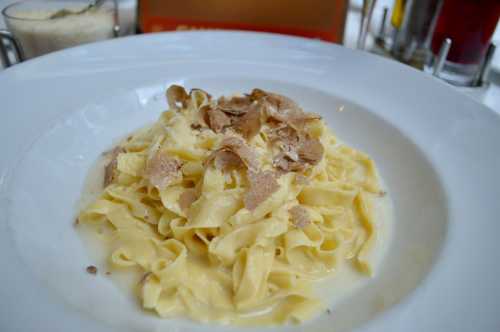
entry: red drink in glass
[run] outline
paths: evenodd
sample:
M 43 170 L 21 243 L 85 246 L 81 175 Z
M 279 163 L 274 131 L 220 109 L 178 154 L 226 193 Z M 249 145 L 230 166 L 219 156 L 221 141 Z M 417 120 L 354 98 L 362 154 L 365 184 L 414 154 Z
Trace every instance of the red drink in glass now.
M 500 13 L 500 0 L 445 0 L 439 16 L 433 37 L 431 47 L 434 55 L 438 54 L 440 48 L 445 38 L 449 38 L 453 41 L 447 58 L 448 67 L 459 74 L 465 75 L 462 82 L 455 82 L 459 84 L 466 84 L 473 79 L 478 69 L 478 65 L 485 54 L 499 19 Z M 444 70 L 447 71 L 446 64 Z

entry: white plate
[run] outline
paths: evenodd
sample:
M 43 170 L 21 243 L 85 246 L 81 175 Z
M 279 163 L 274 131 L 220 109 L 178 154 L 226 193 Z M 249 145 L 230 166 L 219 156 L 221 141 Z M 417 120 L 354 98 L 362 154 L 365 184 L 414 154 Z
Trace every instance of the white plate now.
M 331 315 L 325 314 L 303 326 L 288 326 L 269 330 L 345 331 L 357 326 L 362 331 L 499 331 L 500 268 L 498 262 L 500 223 L 500 117 L 487 108 L 458 93 L 444 84 L 410 68 L 375 56 L 316 41 L 265 34 L 230 32 L 196 32 L 149 35 L 122 39 L 75 48 L 16 65 L 0 74 L 0 98 L 1 104 L 0 141 L 0 330 L 5 331 L 169 331 L 234 330 L 230 327 L 208 326 L 180 319 L 162 320 L 142 312 L 136 302 L 100 274 L 94 278 L 83 271 L 92 262 L 72 225 L 86 172 L 97 156 L 117 138 L 155 119 L 166 106 L 162 91 L 171 83 L 203 88 L 216 95 L 258 87 L 290 95 L 308 110 L 321 113 L 340 138 L 371 154 L 375 159 L 394 199 L 395 213 L 394 240 L 375 277 L 364 288 L 333 306 Z M 343 104 L 345 112 L 335 112 Z

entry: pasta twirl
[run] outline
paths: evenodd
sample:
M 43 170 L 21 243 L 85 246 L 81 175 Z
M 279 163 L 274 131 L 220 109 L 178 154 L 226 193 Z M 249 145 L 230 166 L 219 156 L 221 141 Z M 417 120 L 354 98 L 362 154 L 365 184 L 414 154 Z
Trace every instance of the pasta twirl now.
M 244 95 L 215 99 L 201 89 L 195 89 L 188 93 L 181 87 L 172 85 L 167 92 L 171 109 L 160 116 L 157 122 L 131 135 L 107 156 L 106 183 L 100 197 L 80 212 L 79 222 L 92 228 L 106 244 L 110 265 L 119 270 L 139 269 L 143 274 L 137 292 L 145 310 L 152 310 L 162 317 L 184 315 L 202 321 L 214 320 L 233 324 L 279 324 L 291 321 L 302 322 L 316 315 L 322 309 L 322 303 L 315 297 L 314 286 L 316 281 L 333 275 L 342 265 L 350 265 L 362 274 L 372 275 L 373 268 L 369 258 L 377 237 L 374 206 L 381 192 L 375 164 L 367 155 L 338 142 L 318 115 L 304 112 L 296 103 L 286 97 L 258 89 Z

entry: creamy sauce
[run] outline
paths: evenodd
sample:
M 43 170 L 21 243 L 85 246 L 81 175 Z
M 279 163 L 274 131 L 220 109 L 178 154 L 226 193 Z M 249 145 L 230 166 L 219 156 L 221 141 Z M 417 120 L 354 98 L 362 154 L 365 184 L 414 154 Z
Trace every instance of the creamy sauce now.
M 331 309 L 341 301 L 367 284 L 371 278 L 364 275 L 355 270 L 352 266 L 344 261 L 332 275 L 317 283 L 316 286 L 317 296 Z M 388 193 L 377 201 L 374 208 L 375 214 L 375 221 L 378 228 L 377 233 L 377 237 L 374 248 L 370 252 L 370 260 L 372 263 L 374 273 L 373 277 L 377 276 L 380 267 L 392 240 L 394 223 L 394 215 L 392 201 Z M 383 179 L 379 179 L 382 189 L 387 192 L 387 188 L 384 183 Z
M 90 257 L 98 268 L 99 273 L 106 275 L 126 294 L 130 294 L 130 299 L 135 301 L 135 297 L 136 286 L 139 282 L 143 274 L 139 268 L 133 268 L 121 269 L 113 267 L 108 261 L 111 250 L 102 237 L 96 236 L 100 230 L 90 225 L 80 223 L 78 226 L 78 231 L 88 252 Z M 103 191 L 104 173 L 104 169 L 109 161 L 109 157 L 104 152 L 93 164 L 90 168 L 84 182 L 82 193 L 76 207 L 78 213 L 85 208 L 99 197 Z M 120 144 L 118 142 L 115 146 Z
M 138 285 L 143 275 L 140 268 L 130 268 L 122 269 L 113 267 L 108 262 L 111 250 L 102 239 L 96 236 L 96 228 L 85 224 L 80 224 L 78 228 L 83 241 L 89 253 L 100 273 L 107 275 L 112 282 L 135 302 L 137 297 Z M 322 280 L 315 282 L 316 297 L 323 302 L 326 310 L 334 310 L 335 306 L 364 286 L 370 281 L 370 277 L 365 276 L 344 261 L 339 265 L 338 269 Z M 375 221 L 378 229 L 376 243 L 370 255 L 375 277 L 383 259 L 386 254 L 392 238 L 393 226 L 393 210 L 392 201 L 388 193 L 374 203 Z M 109 160 L 106 156 L 102 156 L 92 166 L 86 178 L 81 198 L 77 205 L 78 212 L 98 198 L 102 191 L 105 166 Z M 232 322 L 238 325 L 266 325 L 271 322 L 265 314 L 271 312 L 274 307 L 270 306 L 259 310 L 243 314 L 238 314 L 238 319 Z M 223 313 L 219 310 L 207 310 L 206 313 L 211 313 L 211 319 L 218 317 L 218 321 L 222 323 L 229 322 L 229 317 L 234 318 L 232 313 Z M 385 183 L 380 179 L 382 189 L 387 191 Z

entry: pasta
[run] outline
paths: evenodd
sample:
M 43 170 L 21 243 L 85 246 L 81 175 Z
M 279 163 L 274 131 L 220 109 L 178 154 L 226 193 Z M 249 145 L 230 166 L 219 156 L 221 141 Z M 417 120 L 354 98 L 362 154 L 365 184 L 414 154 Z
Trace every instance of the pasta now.
M 139 270 L 143 275 L 137 287 L 143 309 L 155 311 L 160 317 L 187 316 L 200 321 L 215 321 L 234 324 L 281 324 L 289 322 L 302 322 L 313 317 L 324 307 L 315 294 L 314 282 L 332 276 L 344 264 L 349 264 L 362 274 L 371 275 L 374 270 L 369 258 L 376 240 L 377 228 L 374 218 L 374 203 L 382 194 L 374 162 L 366 155 L 339 142 L 318 115 L 304 112 L 296 103 L 284 96 L 256 89 L 247 94 L 215 99 L 203 90 L 193 89 L 188 93 L 182 87 L 173 85 L 166 91 L 170 110 L 162 113 L 157 122 L 132 134 L 106 155 L 105 183 L 102 194 L 79 214 L 79 222 L 93 229 L 107 246 L 110 265 L 119 270 Z

